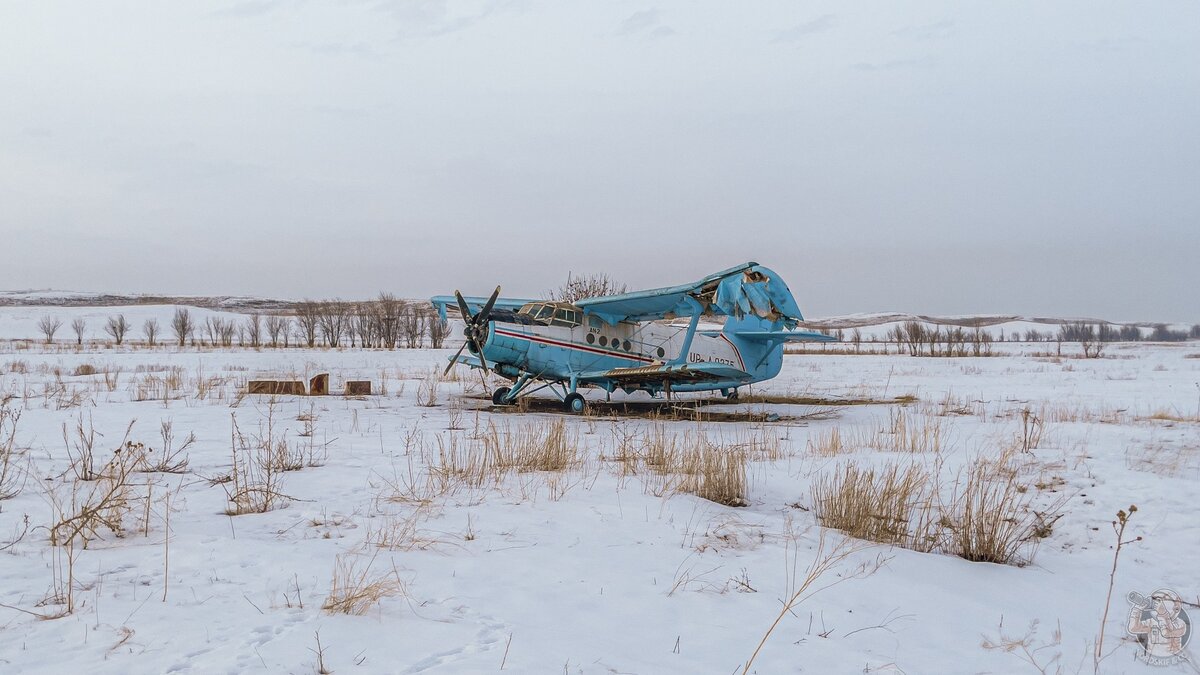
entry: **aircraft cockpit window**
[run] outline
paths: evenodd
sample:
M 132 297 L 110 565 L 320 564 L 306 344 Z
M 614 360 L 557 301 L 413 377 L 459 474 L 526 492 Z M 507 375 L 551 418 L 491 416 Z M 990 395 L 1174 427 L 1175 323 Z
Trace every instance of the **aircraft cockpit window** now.
M 560 308 L 555 311 L 555 314 L 551 324 L 556 326 L 573 327 L 579 324 L 579 311 L 570 309 Z

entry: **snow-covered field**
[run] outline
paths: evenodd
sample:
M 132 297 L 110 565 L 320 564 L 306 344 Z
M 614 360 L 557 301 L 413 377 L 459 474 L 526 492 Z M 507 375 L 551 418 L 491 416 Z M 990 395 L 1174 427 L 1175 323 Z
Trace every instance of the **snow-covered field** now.
M 0 341 L 0 396 L 17 419 L 11 464 L 20 492 L 0 504 L 0 672 L 313 673 L 321 662 L 332 672 L 733 673 L 741 671 L 812 565 L 844 551 L 784 615 L 755 658 L 752 673 L 902 672 L 906 673 L 1037 672 L 1025 656 L 1050 669 L 1091 672 L 1112 566 L 1116 511 L 1137 505 L 1119 562 L 1100 672 L 1147 672 L 1125 634 L 1127 592 L 1172 588 L 1192 603 L 1200 599 L 1194 564 L 1200 553 L 1200 521 L 1192 495 L 1200 470 L 1200 345 L 1113 344 L 1099 360 L 1035 354 L 1052 346 L 1004 343 L 992 358 L 915 358 L 893 355 L 789 355 L 779 378 L 754 388 L 754 394 L 811 397 L 807 405 L 749 402 L 707 410 L 772 412 L 786 416 L 780 423 L 723 422 L 491 409 L 477 375 L 465 373 L 430 389 L 449 351 L 274 350 L 59 346 Z M 926 553 L 854 540 L 818 524 L 811 487 L 844 467 L 914 463 L 936 474 L 947 495 L 975 457 L 995 460 L 1027 432 L 1026 410 L 1045 425 L 1031 449 L 1003 457 L 1030 508 L 1049 513 L 1049 535 L 1020 547 L 1026 566 L 970 562 L 943 550 Z M 163 454 L 163 424 L 170 424 L 176 449 L 193 433 L 184 473 L 131 473 L 127 512 L 108 512 L 87 545 L 52 546 L 52 525 L 78 513 L 102 480 L 79 480 L 80 435 L 93 429 L 97 473 L 127 439 Z M 643 454 L 659 433 L 680 441 L 702 437 L 746 456 L 746 507 L 724 506 L 688 493 Z M 299 468 L 274 475 L 275 509 L 228 516 L 232 460 L 267 435 L 288 444 Z M 476 471 L 479 449 L 546 432 L 560 422 L 570 456 L 559 470 Z M 262 376 L 302 379 L 328 371 L 335 392 L 346 379 L 372 379 L 377 394 L 361 398 L 240 396 L 247 379 Z M 353 615 L 322 610 L 349 565 L 388 595 Z M 848 397 L 881 403 L 835 406 Z

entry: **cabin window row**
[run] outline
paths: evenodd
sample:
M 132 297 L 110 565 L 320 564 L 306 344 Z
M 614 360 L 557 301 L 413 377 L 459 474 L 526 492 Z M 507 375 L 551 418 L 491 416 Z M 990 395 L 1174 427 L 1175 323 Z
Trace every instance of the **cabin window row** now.
M 617 337 L 610 340 L 607 336 L 602 335 L 597 339 L 596 335 L 592 333 L 588 333 L 585 338 L 587 344 L 595 344 L 598 340 L 600 347 L 610 347 L 615 350 L 622 349 L 626 352 L 632 351 L 632 343 L 627 339 L 623 341 Z M 661 347 L 657 347 L 657 357 L 661 358 L 665 356 L 665 350 Z
M 611 346 L 612 349 L 623 349 L 627 352 L 632 351 L 632 343 L 627 339 L 622 343 L 621 339 L 617 338 L 610 339 L 606 336 L 601 335 L 598 339 L 599 345 L 603 347 L 607 347 Z M 585 338 L 589 344 L 595 344 L 597 341 L 597 336 L 592 333 L 588 333 Z

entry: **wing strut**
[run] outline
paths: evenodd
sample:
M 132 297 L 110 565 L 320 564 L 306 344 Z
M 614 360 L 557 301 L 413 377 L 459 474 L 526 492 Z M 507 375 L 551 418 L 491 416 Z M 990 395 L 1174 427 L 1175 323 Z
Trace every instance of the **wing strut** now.
M 693 342 L 701 315 L 703 314 L 704 308 L 697 300 L 689 295 L 686 298 L 687 303 L 693 310 L 683 345 L 677 357 L 668 363 L 668 365 L 682 365 L 686 363 L 690 348 Z

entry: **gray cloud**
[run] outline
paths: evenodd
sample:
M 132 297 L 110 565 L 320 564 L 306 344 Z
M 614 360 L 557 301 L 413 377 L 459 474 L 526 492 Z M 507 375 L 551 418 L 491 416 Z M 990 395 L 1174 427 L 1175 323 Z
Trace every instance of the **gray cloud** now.
M 380 54 L 369 44 L 362 42 L 351 43 L 339 42 L 311 43 L 302 42 L 293 44 L 296 48 L 305 50 L 311 53 L 324 56 L 350 56 L 372 60 L 380 59 Z
M 378 2 L 372 1 L 372 5 L 376 11 L 382 12 L 393 20 L 399 38 L 426 38 L 443 36 L 472 28 L 491 16 L 500 12 L 524 10 L 524 3 L 511 0 L 487 0 L 476 3 L 455 2 L 451 0 L 383 0 Z
M 794 43 L 812 35 L 828 31 L 836 25 L 836 17 L 832 14 L 826 14 L 813 19 L 796 25 L 788 29 L 778 32 L 772 42 L 781 43 Z
M 852 64 L 852 68 L 862 71 L 884 71 L 931 68 L 936 65 L 937 61 L 934 57 L 930 56 L 907 59 L 894 59 L 874 63 L 864 62 L 859 62 Z
M 639 35 L 654 38 L 668 37 L 677 33 L 674 29 L 662 23 L 659 10 L 655 9 L 649 9 L 636 12 L 623 20 L 617 30 L 617 35 L 626 36 Z
M 244 18 L 265 15 L 284 7 L 285 0 L 242 0 L 224 8 L 213 11 L 214 15 Z
M 922 41 L 944 39 L 954 34 L 955 23 L 949 19 L 936 22 L 918 25 L 912 25 L 893 31 L 891 35 Z

